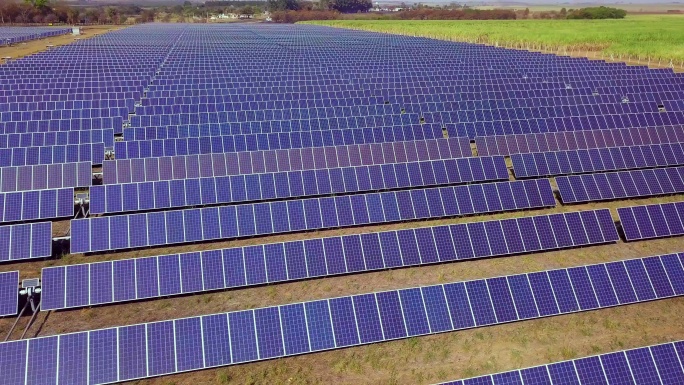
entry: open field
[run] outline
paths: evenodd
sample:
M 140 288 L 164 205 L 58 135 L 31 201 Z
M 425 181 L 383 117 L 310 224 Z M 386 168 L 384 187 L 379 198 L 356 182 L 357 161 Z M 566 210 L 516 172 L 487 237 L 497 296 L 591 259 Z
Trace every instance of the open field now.
M 619 57 L 624 61 L 632 61 L 639 58 L 642 63 L 650 58 L 653 65 L 660 60 L 664 66 L 672 60 L 675 67 L 682 67 L 684 62 L 684 16 L 676 15 L 639 15 L 620 20 L 497 20 L 475 21 L 433 21 L 343 20 L 306 22 L 312 24 L 416 36 L 422 36 L 440 39 L 470 42 L 547 51 L 572 51 L 579 55 L 593 57 L 614 55 L 615 59 Z
M 221 384 L 426 384 L 508 370 L 613 351 L 684 339 L 684 297 L 670 299 L 439 334 L 259 362 L 210 369 L 129 382 L 133 384 L 176 385 Z M 684 236 L 629 243 L 622 241 L 612 244 L 555 251 L 344 275 L 229 290 L 225 290 L 61 311 L 41 312 L 27 334 L 27 338 L 202 315 L 348 295 L 483 278 L 604 262 L 684 251 Z M 552 208 L 442 219 L 425 220 L 219 241 L 137 249 L 105 253 L 60 255 L 50 259 L 1 264 L 0 271 L 20 270 L 21 278 L 37 277 L 43 267 L 104 261 L 334 236 L 509 218 L 603 208 L 609 208 L 617 221 L 617 207 L 683 201 L 684 194 L 642 199 L 632 199 L 564 206 L 559 202 Z M 330 24 L 376 30 L 385 24 L 397 34 L 405 25 L 423 33 L 433 25 L 443 32 L 452 30 L 461 34 L 460 25 L 474 26 L 478 34 L 465 36 L 488 36 L 486 26 L 478 27 L 469 22 L 365 22 L 339 21 Z M 44 50 L 47 42 L 42 40 L 8 48 L 4 56 L 18 57 Z M 53 221 L 53 236 L 66 236 L 69 229 L 69 220 Z M 523 35 L 532 40 L 535 28 L 552 29 L 544 23 L 566 23 L 551 21 L 528 26 Z M 0 336 L 4 337 L 15 320 L 10 318 L 0 318 Z M 30 317 L 23 317 L 9 340 L 17 340 Z M 684 57 L 683 39 L 662 39 L 680 48 L 679 54 Z M 74 39 L 70 36 L 50 39 L 50 44 L 66 44 Z M 684 27 L 684 18 L 667 17 L 666 22 Z M 110 28 L 86 30 L 86 37 L 105 32 Z M 657 20 L 653 17 L 638 17 L 621 22 Z M 583 31 L 586 40 L 602 31 Z M 497 34 L 506 37 L 505 27 L 498 26 Z M 684 37 L 682 30 L 675 33 L 676 37 Z

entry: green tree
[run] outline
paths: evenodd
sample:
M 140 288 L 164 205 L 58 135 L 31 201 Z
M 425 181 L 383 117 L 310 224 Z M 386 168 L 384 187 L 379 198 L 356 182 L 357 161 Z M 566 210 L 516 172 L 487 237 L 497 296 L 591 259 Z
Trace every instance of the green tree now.
M 298 0 L 267 0 L 267 6 L 268 10 L 272 12 L 276 11 L 293 10 L 300 10 L 301 6 Z
M 26 4 L 28 4 L 38 9 L 46 8 L 48 5 L 49 4 L 49 0 L 24 0 Z
M 348 13 L 367 12 L 372 6 L 371 0 L 330 0 L 329 7 L 334 10 L 344 13 Z

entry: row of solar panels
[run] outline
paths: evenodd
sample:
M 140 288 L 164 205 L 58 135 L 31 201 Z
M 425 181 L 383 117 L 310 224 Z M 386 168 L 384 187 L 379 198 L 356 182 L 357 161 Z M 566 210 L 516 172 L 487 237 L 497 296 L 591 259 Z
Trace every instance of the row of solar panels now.
M 60 94 L 56 94 L 20 95 L 12 95 L 8 96 L 4 95 L 0 95 L 0 104 L 22 103 L 65 102 L 69 102 L 70 101 L 76 103 L 83 101 L 84 102 L 90 102 L 112 100 L 140 100 L 142 96 L 142 91 L 136 92 L 127 92 L 111 93 L 107 92 L 86 94 L 82 93 Z
M 161 164 L 163 168 L 181 167 L 187 170 L 180 175 L 220 176 L 270 172 L 282 172 L 367 165 L 367 166 L 420 161 L 468 157 L 472 156 L 469 140 L 463 137 L 445 139 L 441 138 L 410 141 L 389 142 L 355 145 L 298 148 L 285 150 L 247 151 L 236 153 L 228 152 L 186 156 L 178 155 L 171 157 L 162 156 L 136 157 L 129 161 L 122 153 L 117 154 L 117 160 L 104 162 L 104 184 L 121 183 L 128 181 L 139 181 L 165 179 L 158 170 Z M 188 148 L 198 148 L 201 153 L 204 148 L 212 147 L 213 138 L 188 138 Z M 140 177 L 141 172 L 147 176 Z M 118 172 L 123 167 L 125 171 Z M 144 162 L 144 166 L 137 165 Z
M 422 107 L 426 107 L 426 102 L 415 105 L 393 105 L 394 109 L 382 102 L 374 106 L 369 99 L 368 104 L 361 104 L 353 106 L 333 106 L 324 104 L 314 107 L 287 106 L 289 103 L 277 101 L 269 102 L 256 102 L 201 104 L 181 104 L 149 106 L 136 106 L 134 115 L 141 120 L 141 124 L 149 117 L 158 115 L 213 114 L 228 112 L 229 122 L 240 121 L 241 114 L 246 114 L 248 121 L 287 120 L 383 115 L 390 114 L 403 107 L 409 112 L 420 112 Z M 457 122 L 472 122 L 484 120 L 499 120 L 503 117 L 517 117 L 523 112 L 537 118 L 542 117 L 584 116 L 605 114 L 658 112 L 659 103 L 655 102 L 626 103 L 620 100 L 612 103 L 588 104 L 580 104 L 561 106 L 508 107 L 473 106 L 466 110 L 467 102 L 446 102 L 434 103 L 439 111 L 456 111 Z M 47 119 L 43 117 L 49 112 L 48 119 L 91 117 L 87 116 L 56 115 L 54 111 L 39 112 L 32 111 L 28 112 L 0 112 L 0 117 L 6 121 L 33 120 Z M 678 101 L 659 100 L 668 111 L 681 111 Z M 120 113 L 119 107 L 113 110 L 103 109 L 108 113 Z M 100 110 L 83 110 L 92 114 Z M 122 116 L 127 115 L 127 111 Z
M 684 193 L 684 167 L 673 167 L 669 168 L 626 171 L 598 174 L 588 174 L 556 177 L 556 181 L 561 198 L 564 204 L 629 198 L 635 198 L 671 194 Z
M 71 187 L 87 187 L 93 184 L 92 162 L 78 162 L 76 163 L 63 163 L 47 165 L 41 165 L 10 167 L 6 167 L 0 168 L 0 193 L 35 190 L 56 189 Z
M 104 143 L 106 148 L 110 148 L 114 146 L 114 129 L 100 129 L 98 130 L 88 130 L 45 132 L 0 134 L 0 148 L 33 147 L 58 146 L 74 145 L 90 143 Z
M 63 35 L 71 32 L 70 28 L 21 27 L 0 27 L 0 46 L 5 46 L 27 41 L 41 39 L 54 36 Z
M 36 165 L 44 165 L 64 163 L 83 162 L 90 162 L 95 165 L 102 165 L 105 155 L 105 143 L 83 143 L 85 144 L 59 145 L 37 147 L 22 147 L 0 148 L 0 167 Z
M 684 114 L 677 112 L 657 112 L 659 113 L 593 115 L 581 117 L 546 118 L 529 118 L 513 120 L 484 121 L 478 122 L 445 124 L 449 136 L 467 136 L 471 138 L 480 136 L 504 135 L 555 132 L 581 130 L 608 129 L 680 125 L 684 124 Z
M 87 130 L 93 130 L 114 129 L 115 133 L 123 133 L 123 117 L 107 117 L 105 118 L 94 118 L 50 120 L 39 120 L 15 122 L 0 122 L 0 134 L 43 132 L 72 131 Z
M 500 155 L 507 156 L 518 153 L 541 152 L 573 150 L 597 148 L 684 142 L 684 126 L 676 125 L 674 126 L 648 127 L 637 127 L 626 129 L 605 129 L 524 134 L 478 137 L 474 139 L 479 155 Z
M 684 383 L 684 340 L 662 344 L 593 356 L 528 368 L 443 383 L 442 385 L 514 385 L 537 384 L 573 385 L 608 384 L 632 384 L 639 385 L 652 384 L 675 385 Z
M 684 165 L 684 143 L 667 143 L 665 144 L 658 144 L 582 150 L 571 150 L 552 152 L 516 154 L 511 154 L 511 159 L 515 176 L 521 178 L 573 174 L 607 171 Z
M 8 225 L 0 226 L 0 262 L 24 260 L 27 259 L 48 257 L 52 255 L 52 222 L 41 222 L 39 223 Z
M 135 300 L 157 297 L 255 285 L 384 269 L 527 253 L 615 242 L 618 236 L 607 209 L 478 222 L 325 238 L 152 257 L 43 268 L 41 310 L 52 310 Z
M 147 182 L 127 184 L 113 184 L 90 187 L 90 213 L 97 214 L 224 203 L 248 202 L 324 195 L 386 190 L 398 188 L 409 188 L 499 180 L 508 180 L 508 172 L 503 157 L 469 158 L 430 161 L 387 164 L 382 166 L 363 166 L 314 170 L 240 175 L 210 178 L 177 179 L 170 181 Z
M 618 213 L 623 231 L 624 231 L 626 240 L 628 241 L 675 236 L 684 234 L 684 202 L 679 202 L 675 203 L 671 203 L 626 207 L 618 208 Z
M 71 253 L 80 253 L 223 239 L 301 231 L 393 222 L 418 219 L 433 218 L 555 206 L 555 202 L 549 181 L 544 178 L 526 183 L 505 182 L 378 193 L 315 198 L 226 206 L 78 219 L 71 221 Z
M 591 310 L 684 295 L 684 272 L 680 258 L 676 254 L 493 278 L 364 294 L 224 313 L 0 343 L 0 363 L 5 381 L 14 384 L 44 383 L 57 384 L 101 384 L 333 349 L 562 314 Z M 28 359 L 40 354 L 42 360 Z
M 418 141 L 445 138 L 442 129 L 439 125 L 432 124 L 377 127 L 373 128 L 302 132 L 263 134 L 216 136 L 196 139 L 188 138 L 115 142 L 115 152 L 118 159 L 130 159 L 192 154 L 226 153 L 233 152 L 281 150 L 386 143 L 404 141 Z
M 55 120 L 86 119 L 92 119 L 110 117 L 123 117 L 127 119 L 129 114 L 128 107 L 109 107 L 105 108 L 86 108 L 76 109 L 42 110 L 0 112 L 0 123 L 28 121 Z
M 488 130 L 498 129 L 505 122 L 535 119 L 538 125 L 553 126 L 566 126 L 570 123 L 579 129 L 590 129 L 590 124 L 595 128 L 623 128 L 647 124 L 655 126 L 682 124 L 683 113 L 678 109 L 661 111 L 655 106 L 649 111 L 639 111 L 636 107 L 622 111 L 612 111 L 608 109 L 593 111 L 571 111 L 563 112 L 563 108 L 517 109 L 488 110 L 478 112 L 472 111 L 470 116 L 448 110 L 444 112 L 406 111 L 406 113 L 365 113 L 360 111 L 354 114 L 332 116 L 321 109 L 321 114 L 310 114 L 303 110 L 242 110 L 231 112 L 168 113 L 153 115 L 130 115 L 130 127 L 142 127 L 211 123 L 219 122 L 234 126 L 232 134 L 242 134 L 340 129 L 357 127 L 361 128 L 414 123 L 417 116 L 424 116 L 427 122 L 451 123 L 465 126 L 480 125 Z M 619 124 L 626 127 L 610 127 Z M 241 125 L 237 123 L 250 123 Z M 617 104 L 621 106 L 629 104 Z
M 64 217 L 74 217 L 74 188 L 65 188 L 63 189 L 53 189 L 6 193 L 0 193 L 0 222 L 8 222 L 31 221 L 41 219 L 48 219 Z
M 377 122 L 380 124 L 363 124 L 364 128 L 358 127 L 350 127 L 343 129 L 302 131 L 292 130 L 288 127 L 293 121 L 285 121 L 229 123 L 211 122 L 205 123 L 128 128 L 124 128 L 124 139 L 128 141 L 133 140 L 173 139 L 193 137 L 212 136 L 224 136 L 226 141 L 234 142 L 255 141 L 259 138 L 270 138 L 263 143 L 263 150 L 269 149 L 269 142 L 273 142 L 270 146 L 276 146 L 270 149 L 306 147 L 327 145 L 358 144 L 379 142 L 409 140 L 439 138 L 443 137 L 437 131 L 442 132 L 442 126 L 435 124 L 421 124 L 418 116 L 414 114 L 414 123 Z M 239 132 L 252 132 L 251 126 L 255 126 L 253 131 L 258 132 L 257 125 L 276 125 L 278 132 L 268 133 L 262 133 L 240 134 Z M 467 135 L 450 135 L 450 137 L 463 137 Z M 286 130 L 280 130 L 280 125 L 287 126 Z

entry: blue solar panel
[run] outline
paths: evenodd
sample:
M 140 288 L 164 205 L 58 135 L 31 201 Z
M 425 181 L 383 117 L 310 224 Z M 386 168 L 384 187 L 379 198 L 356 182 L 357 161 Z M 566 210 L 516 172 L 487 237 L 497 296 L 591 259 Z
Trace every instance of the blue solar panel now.
M 330 181 L 339 182 L 340 186 L 335 189 L 335 193 L 352 193 L 376 190 L 384 190 L 396 187 L 391 180 L 400 166 L 409 165 L 421 166 L 413 176 L 412 180 L 401 186 L 405 188 L 472 182 L 461 178 L 454 159 L 400 164 L 387 164 L 371 187 L 369 166 L 362 166 L 337 169 L 321 169 L 316 172 L 294 171 L 272 174 L 253 174 L 242 176 L 226 176 L 214 178 L 191 179 L 136 183 L 120 185 L 114 184 L 91 187 L 91 213 L 97 214 L 165 208 L 265 200 L 280 198 L 294 198 L 308 196 L 325 195 L 331 192 L 329 187 Z M 493 158 L 470 158 L 464 159 L 467 169 L 488 161 L 492 164 L 476 181 L 479 182 L 509 179 L 503 157 Z M 438 182 L 431 176 L 433 172 L 442 172 L 446 178 Z M 488 197 L 498 197 L 496 186 L 485 186 L 490 189 Z M 339 171 L 346 175 L 344 178 L 333 177 Z M 274 187 L 274 180 L 281 180 L 278 185 Z M 302 184 L 305 189 L 292 188 Z M 365 179 L 369 183 L 360 183 Z M 122 194 L 122 189 L 128 193 Z
M 684 346 L 682 341 L 663 344 L 595 356 L 549 364 L 541 366 L 484 376 L 463 380 L 444 383 L 441 385 L 471 384 L 480 383 L 507 384 L 558 384 L 569 385 L 592 384 L 677 384 L 684 381 L 684 372 L 682 363 L 677 355 L 676 347 Z
M 8 193 L 0 193 L 0 222 L 33 221 L 31 220 L 46 219 L 64 217 L 73 217 L 74 213 L 74 188 L 67 188 L 65 189 L 31 191 Z
M 16 315 L 18 311 L 18 299 L 19 271 L 12 271 L 0 273 L 0 316 Z
M 0 226 L 0 262 L 15 261 L 27 259 L 49 257 L 52 253 L 52 223 L 48 222 L 23 224 Z
M 510 155 L 516 177 L 521 178 L 544 176 L 572 174 L 630 169 L 650 168 L 680 165 L 684 164 L 684 149 L 680 143 L 672 144 L 659 144 L 625 147 L 618 147 L 611 149 L 589 150 L 572 150 L 557 152 L 516 154 Z M 564 162 L 565 158 L 569 159 L 569 162 Z M 635 158 L 636 162 L 630 163 Z M 670 156 L 665 156 L 669 152 Z
M 684 234 L 684 223 L 681 218 L 684 217 L 684 202 L 671 203 L 618 208 L 618 213 L 624 234 L 627 241 L 639 240 L 653 238 L 672 236 L 676 236 Z
M 536 285 L 537 277 L 569 276 L 581 310 L 624 304 L 595 302 L 585 306 L 586 288 L 597 287 L 599 291 L 608 290 L 617 298 L 616 292 L 633 287 L 630 281 L 613 280 L 610 287 L 600 285 L 601 276 L 589 273 L 608 266 L 637 264 L 650 266 L 664 257 L 645 258 L 510 276 L 334 298 L 311 302 L 166 321 L 14 342 L 0 343 L 0 359 L 9 376 L 15 376 L 15 383 L 25 383 L 34 378 L 55 378 L 62 358 L 61 342 L 80 334 L 89 334 L 86 344 L 72 343 L 71 357 L 88 357 L 90 383 L 95 384 L 204 368 L 210 366 L 253 361 L 334 348 L 520 320 L 512 299 L 516 296 L 511 287 L 527 281 L 535 293 L 533 303 L 541 310 L 550 305 L 557 309 L 561 308 L 554 298 L 555 283 L 548 283 L 544 289 Z M 633 376 L 679 378 L 684 374 L 672 347 L 658 350 L 656 354 L 644 349 L 599 356 L 606 378 L 615 383 L 624 383 Z M 524 383 L 549 383 L 551 379 L 564 373 L 580 379 L 588 373 L 583 365 L 577 365 L 574 372 L 567 366 L 556 365 L 553 369 L 541 367 L 520 370 Z M 52 352 L 44 357 L 42 365 L 31 363 L 26 357 L 37 350 Z M 652 268 L 645 268 L 646 279 L 655 282 L 668 273 Z M 654 283 L 656 298 L 669 298 L 683 293 L 664 292 Z M 578 309 L 564 309 L 551 313 L 541 312 L 539 316 L 578 311 Z M 628 369 L 639 367 L 639 375 Z M 427 302 L 425 298 L 436 299 L 434 303 Z M 606 268 L 607 275 L 615 269 Z M 663 362 L 655 363 L 656 356 Z
M 284 208 L 283 203 L 275 202 L 161 212 L 127 215 L 129 226 L 127 243 L 125 234 L 117 234 L 117 240 L 110 239 L 109 232 L 103 231 L 115 217 L 72 220 L 71 253 L 103 251 L 146 245 L 160 245 L 267 234 L 396 221 L 490 212 L 504 210 L 501 200 L 507 194 L 487 197 L 490 202 L 498 202 L 497 206 L 487 204 L 481 185 L 464 186 L 390 192 L 287 201 L 288 224 L 273 215 Z M 525 181 L 494 183 L 495 191 L 509 191 L 515 196 L 535 195 L 539 199 L 519 203 L 507 209 L 521 209 L 556 206 L 548 179 Z M 444 208 L 444 201 L 436 200 L 437 194 L 455 196 L 465 193 L 462 200 L 458 200 L 458 208 Z M 203 220 L 217 217 L 223 227 L 220 234 L 216 231 L 202 232 Z M 150 236 L 147 244 L 138 242 L 140 230 Z M 142 220 L 141 230 L 129 225 L 134 218 Z M 122 228 L 126 228 L 124 219 L 116 219 Z M 434 197 L 431 201 L 433 206 L 428 208 L 427 196 Z M 376 205 L 369 207 L 368 200 Z
M 145 258 L 60 267 L 52 267 L 43 269 L 42 306 L 44 310 L 86 305 L 68 305 L 70 295 L 83 296 L 84 291 L 78 291 L 79 287 L 91 287 L 90 305 L 201 291 L 374 270 L 520 253 L 614 242 L 618 239 L 617 231 L 611 219 L 609 210 L 583 211 L 576 219 L 576 225 L 596 235 L 575 244 L 567 231 L 566 218 L 575 217 L 575 213 L 557 214 L 413 229 L 242 247 Z M 89 282 L 74 284 L 64 272 L 77 266 L 90 266 Z M 558 289 L 559 303 L 567 296 L 573 296 L 567 277 L 550 277 Z M 527 297 L 527 288 L 512 287 L 516 302 Z M 539 244 L 541 238 L 560 239 L 562 234 L 567 234 L 568 242 Z M 673 270 L 677 276 L 684 275 L 684 271 Z M 525 244 L 523 237 L 536 241 Z M 547 223 L 542 233 L 540 223 Z M 73 293 L 68 289 L 72 285 L 76 288 Z M 604 275 L 598 274 L 596 279 L 602 279 Z M 510 309 L 503 311 L 510 317 Z M 668 265 L 676 266 L 673 260 Z
M 591 174 L 567 176 L 560 176 L 556 179 L 563 203 L 575 203 L 626 198 L 631 198 L 679 193 L 684 192 L 684 168 L 679 167 L 648 170 L 641 170 L 625 171 L 602 174 Z

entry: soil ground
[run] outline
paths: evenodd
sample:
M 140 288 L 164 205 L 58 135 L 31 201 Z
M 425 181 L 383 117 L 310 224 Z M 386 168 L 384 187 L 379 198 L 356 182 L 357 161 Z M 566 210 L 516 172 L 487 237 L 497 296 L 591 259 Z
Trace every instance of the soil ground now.
M 684 339 L 684 324 L 680 321 L 684 310 L 684 297 L 658 301 L 428 336 L 306 355 L 207 370 L 132 382 L 136 384 L 311 384 L 325 383 L 352 384 L 424 384 L 508 370 L 663 342 Z M 346 295 L 512 274 L 684 251 L 684 237 L 629 243 L 621 241 L 615 244 L 505 257 L 349 275 L 231 290 L 66 311 L 40 313 L 26 335 L 32 337 L 214 313 Z M 558 203 L 556 208 L 439 220 L 422 221 L 255 238 L 233 241 L 196 244 L 92 255 L 68 255 L 41 261 L 0 265 L 0 271 L 20 270 L 22 278 L 37 277 L 41 267 L 221 248 L 235 246 L 443 224 L 458 223 L 606 207 L 611 209 L 617 221 L 616 207 L 683 200 L 681 195 L 565 206 Z M 8 53 L 0 52 L 0 56 L 19 56 L 44 49 L 46 42 L 42 40 L 15 47 Z M 13 317 L 0 319 L 0 336 L 4 337 L 14 321 Z M 68 220 L 54 223 L 54 236 L 67 234 Z M 9 339 L 18 339 L 30 317 L 23 317 Z M 50 44 L 69 43 L 71 36 L 50 39 Z M 104 32 L 107 28 L 86 30 L 86 36 Z

